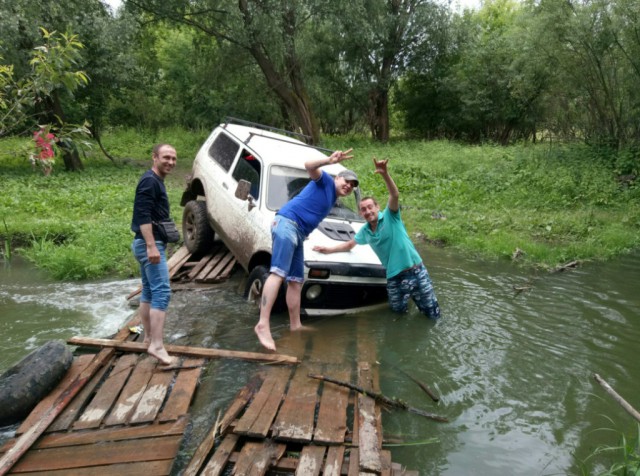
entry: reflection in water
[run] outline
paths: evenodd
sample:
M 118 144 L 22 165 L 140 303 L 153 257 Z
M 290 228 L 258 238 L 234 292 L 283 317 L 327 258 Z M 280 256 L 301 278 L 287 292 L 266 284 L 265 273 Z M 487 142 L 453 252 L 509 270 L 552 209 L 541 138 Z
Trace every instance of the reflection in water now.
M 397 410 L 383 415 L 385 437 L 411 442 L 437 437 L 437 444 L 392 448 L 393 459 L 425 475 L 523 475 L 581 474 L 576 459 L 585 459 L 599 444 L 617 445 L 617 434 L 595 431 L 610 426 L 631 433 L 631 419 L 593 382 L 592 373 L 599 373 L 622 395 L 631 400 L 640 393 L 640 369 L 637 365 L 637 346 L 640 341 L 640 302 L 636 292 L 640 256 L 636 255 L 608 264 L 591 263 L 565 273 L 535 275 L 506 263 L 489 263 L 462 259 L 450 251 L 429 248 L 422 250 L 444 313 L 440 322 L 429 321 L 414 310 L 400 317 L 385 310 L 344 317 L 306 319 L 317 331 L 292 339 L 286 314 L 272 316 L 272 332 L 281 353 L 291 354 L 318 348 L 329 361 L 342 352 L 348 362 L 357 362 L 365 341 L 374 345 L 383 394 L 401 399 L 413 406 L 449 417 L 452 423 L 439 423 Z M 112 333 L 130 312 L 120 301 L 136 285 L 136 281 L 76 285 L 47 283 L 30 275 L 28 280 L 5 277 L 0 278 L 1 327 L 4 343 L 12 346 L 34 338 L 33 348 L 54 335 L 63 339 L 73 334 L 100 337 Z M 169 311 L 166 334 L 170 343 L 261 352 L 253 331 L 258 312 L 241 298 L 242 273 L 236 273 L 233 280 L 213 288 L 175 292 Z M 194 403 L 194 411 L 177 472 L 250 376 L 261 368 L 259 364 L 227 359 L 212 360 L 204 371 Z M 394 366 L 401 368 L 433 388 L 442 399 L 436 404 Z M 516 294 L 513 287 L 531 284 L 531 291 Z M 14 317 L 5 319 L 7 307 Z M 337 367 L 331 363 L 326 373 Z

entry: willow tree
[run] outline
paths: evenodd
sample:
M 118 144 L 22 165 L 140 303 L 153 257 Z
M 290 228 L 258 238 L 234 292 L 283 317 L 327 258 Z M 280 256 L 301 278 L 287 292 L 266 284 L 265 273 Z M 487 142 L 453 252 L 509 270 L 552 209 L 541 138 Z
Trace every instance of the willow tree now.
M 220 0 L 125 0 L 125 6 L 150 14 L 154 18 L 168 20 L 193 27 L 209 36 L 216 41 L 230 43 L 250 54 L 262 72 L 269 87 L 278 99 L 282 109 L 293 126 L 299 127 L 316 144 L 320 138 L 320 128 L 311 103 L 304 76 L 304 60 L 300 57 L 298 44 L 308 23 L 313 17 L 313 6 L 306 2 L 291 2 L 284 0 L 242 0 L 232 3 Z

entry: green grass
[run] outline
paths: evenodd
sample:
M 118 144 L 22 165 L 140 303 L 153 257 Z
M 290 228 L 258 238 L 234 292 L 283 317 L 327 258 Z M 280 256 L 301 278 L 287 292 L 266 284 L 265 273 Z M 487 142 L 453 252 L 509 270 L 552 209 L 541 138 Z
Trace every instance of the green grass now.
M 491 145 L 469 146 L 443 141 L 424 142 L 395 140 L 383 146 L 361 137 L 330 137 L 322 144 L 331 148 L 354 148 L 355 159 L 344 164 L 358 172 L 363 194 L 376 196 L 384 203 L 386 190 L 381 179 L 373 174 L 372 157 L 390 158 L 390 171 L 400 189 L 404 220 L 410 233 L 419 233 L 428 240 L 488 259 L 510 259 L 518 249 L 518 264 L 550 269 L 567 261 L 609 259 L 640 247 L 640 183 L 623 187 L 616 180 L 617 164 L 615 155 L 581 146 L 518 145 L 505 148 Z M 166 182 L 174 219 L 179 222 L 181 217 L 180 197 L 195 154 L 210 131 L 189 132 L 177 129 L 154 132 L 127 130 L 106 131 L 102 143 L 116 160 L 115 165 L 103 156 L 97 147 L 85 152 L 85 172 L 65 173 L 61 159 L 50 178 L 31 170 L 28 160 L 30 139 L 10 138 L 0 140 L 0 220 L 4 220 L 0 234 L 0 243 L 11 240 L 11 246 L 59 279 L 86 279 L 109 275 L 126 276 L 137 274 L 137 267 L 130 251 L 131 234 L 129 230 L 135 186 L 139 177 L 150 165 L 151 146 L 160 141 L 174 144 L 178 152 L 178 167 Z M 640 161 L 624 156 L 625 164 L 640 169 Z

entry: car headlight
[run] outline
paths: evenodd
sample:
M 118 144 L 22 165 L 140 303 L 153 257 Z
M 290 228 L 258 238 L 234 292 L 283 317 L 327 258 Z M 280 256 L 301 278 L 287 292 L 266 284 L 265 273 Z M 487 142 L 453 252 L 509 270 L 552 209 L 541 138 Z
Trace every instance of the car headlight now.
M 305 296 L 308 300 L 314 300 L 318 298 L 321 294 L 322 292 L 322 286 L 318 284 L 314 284 L 310 286 L 309 286 L 306 291 Z

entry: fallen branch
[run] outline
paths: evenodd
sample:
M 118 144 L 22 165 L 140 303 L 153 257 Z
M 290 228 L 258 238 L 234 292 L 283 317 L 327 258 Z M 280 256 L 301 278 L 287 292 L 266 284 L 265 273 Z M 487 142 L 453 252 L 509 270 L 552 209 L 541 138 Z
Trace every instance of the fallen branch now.
M 408 373 L 402 369 L 394 365 L 393 367 L 402 373 L 421 388 L 434 402 L 438 402 L 439 398 L 428 386 L 419 380 L 415 378 Z
M 617 401 L 624 409 L 628 413 L 640 423 L 640 413 L 634 408 L 615 391 L 609 384 L 596 373 L 593 378 L 603 387 L 605 391 Z
M 328 382 L 349 388 L 373 399 L 380 404 L 395 408 L 403 409 L 412 413 L 417 414 L 436 421 L 445 422 L 449 421 L 447 418 L 431 413 L 412 407 L 399 400 L 387 397 L 382 394 L 366 390 L 356 385 L 346 382 L 341 381 L 325 376 L 314 374 L 308 374 L 308 377 Z

